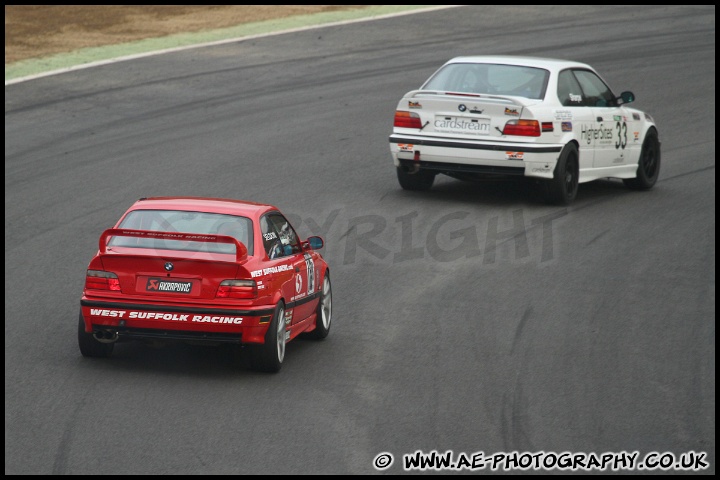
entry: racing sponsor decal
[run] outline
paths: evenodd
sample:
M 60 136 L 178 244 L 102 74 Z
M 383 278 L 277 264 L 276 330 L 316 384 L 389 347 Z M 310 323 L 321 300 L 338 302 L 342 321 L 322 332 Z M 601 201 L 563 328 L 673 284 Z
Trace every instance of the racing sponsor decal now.
M 639 138 L 640 132 L 633 132 L 634 142 L 638 142 L 639 140 Z
M 414 147 L 414 144 L 398 143 L 398 149 L 401 151 L 413 151 Z
M 414 109 L 421 109 L 422 107 L 423 106 L 419 103 L 421 102 L 413 101 L 408 101 L 408 107 Z
M 154 238 L 169 239 L 176 239 L 188 241 L 213 241 L 217 239 L 217 235 L 193 234 L 165 232 L 151 231 L 143 231 L 121 230 L 123 236 L 138 236 Z
M 128 312 L 124 310 L 97 309 L 91 309 L 91 315 L 98 317 L 98 316 L 103 317 L 112 317 L 123 318 Z
M 569 99 L 571 102 L 575 102 L 579 103 L 582 102 L 582 96 L 580 95 L 570 93 L 569 95 Z
M 565 121 L 561 123 L 561 128 L 562 132 L 570 132 L 573 130 L 572 126 L 572 122 Z
M 557 120 L 572 120 L 573 118 L 572 112 L 569 110 L 562 109 L 564 110 L 555 110 L 554 113 L 554 118 Z
M 315 289 L 315 268 L 314 261 L 310 253 L 304 253 L 305 262 L 307 267 L 308 288 L 308 293 L 312 293 Z
M 461 118 L 453 117 L 436 117 L 434 124 L 435 130 L 443 132 L 456 132 L 459 130 L 471 134 L 488 134 L 490 130 L 490 122 L 481 122 L 476 119 L 473 119 L 469 121 Z
M 91 316 L 100 317 L 107 317 L 125 319 L 152 320 L 179 322 L 192 322 L 209 323 L 232 324 L 238 325 L 242 323 L 244 317 L 224 316 L 196 315 L 159 312 L 151 312 L 131 310 L 103 309 L 91 309 Z
M 242 323 L 243 319 L 242 317 L 220 316 L 211 316 L 193 315 L 192 322 L 220 323 L 223 324 L 234 324 L 238 325 Z
M 295 309 L 287 309 L 285 313 L 285 321 L 286 325 L 290 325 L 292 321 L 294 310 Z
M 296 293 L 299 293 L 302 289 L 303 284 L 302 277 L 300 274 L 298 274 L 295 281 Z
M 292 270 L 292 266 L 289 264 L 282 264 L 284 265 L 273 266 L 262 269 L 251 271 L 251 277 L 254 278 L 261 276 L 267 275 L 273 273 L 278 273 Z
M 277 239 L 277 234 L 276 236 L 275 232 L 269 232 L 263 234 L 263 238 L 267 241 Z
M 612 128 L 604 127 L 601 123 L 599 128 L 588 127 L 582 124 L 581 131 L 581 139 L 584 139 L 588 145 L 594 142 L 601 144 L 611 144 L 613 139 L 613 132 Z
M 522 160 L 524 156 L 524 152 L 517 152 L 507 151 L 505 152 L 506 156 L 506 159 L 511 160 Z
M 192 286 L 192 282 L 170 281 L 159 278 L 148 278 L 146 285 L 146 291 L 152 291 L 176 293 L 190 293 Z
M 517 109 L 513 108 L 506 107 L 504 110 L 504 114 L 506 115 L 513 116 L 519 116 L 520 113 L 519 112 Z
M 484 110 L 483 109 L 479 109 L 476 107 L 472 107 L 470 111 L 470 113 L 475 114 L 482 114 Z

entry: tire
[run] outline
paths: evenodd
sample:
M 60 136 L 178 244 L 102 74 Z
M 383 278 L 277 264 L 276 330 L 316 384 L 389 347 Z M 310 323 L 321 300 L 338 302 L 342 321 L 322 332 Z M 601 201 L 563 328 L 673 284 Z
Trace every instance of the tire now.
M 286 347 L 285 310 L 284 302 L 280 301 L 276 307 L 275 312 L 266 333 L 264 344 L 251 346 L 250 354 L 250 361 L 252 369 L 257 371 L 271 373 L 277 373 L 281 369 L 285 354 Z
M 433 185 L 436 174 L 430 171 L 420 170 L 414 173 L 409 173 L 402 167 L 396 167 L 398 182 L 403 189 L 413 191 L 422 191 L 429 190 Z
M 574 201 L 576 197 L 578 189 L 579 169 L 579 156 L 577 146 L 572 143 L 566 145 L 561 153 L 554 172 L 554 178 L 545 182 L 545 197 L 548 202 L 554 204 L 568 205 Z
M 638 167 L 636 177 L 631 179 L 623 179 L 623 183 L 628 187 L 635 190 L 647 190 L 653 187 L 659 177 L 661 155 L 660 154 L 660 144 L 656 129 L 651 129 L 648 133 L 643 144 L 638 162 Z
M 85 325 L 82 313 L 79 314 L 78 335 L 78 342 L 80 351 L 83 356 L 88 357 L 106 358 L 110 356 L 114 348 L 114 343 L 102 343 L 96 340 L 91 333 L 85 332 Z
M 316 312 L 316 328 L 309 333 L 310 338 L 317 340 L 323 339 L 327 337 L 331 326 L 332 312 L 332 294 L 329 274 L 326 273 L 323 283 L 320 299 Z

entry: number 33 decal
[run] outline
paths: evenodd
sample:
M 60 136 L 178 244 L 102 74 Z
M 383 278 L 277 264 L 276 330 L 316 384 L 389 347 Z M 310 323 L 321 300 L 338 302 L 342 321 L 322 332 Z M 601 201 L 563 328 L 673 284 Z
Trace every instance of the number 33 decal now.
M 618 137 L 618 139 L 615 145 L 617 150 L 621 148 L 625 149 L 627 142 L 627 124 L 624 122 L 616 122 L 616 126 Z

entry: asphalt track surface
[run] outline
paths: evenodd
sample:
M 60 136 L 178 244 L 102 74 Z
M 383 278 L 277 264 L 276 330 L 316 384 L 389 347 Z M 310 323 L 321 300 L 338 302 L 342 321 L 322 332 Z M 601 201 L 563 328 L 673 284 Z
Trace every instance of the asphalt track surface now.
M 705 453 L 708 475 L 715 470 L 715 6 L 612 6 L 564 7 L 468 6 L 283 34 L 142 58 L 5 85 L 5 474 L 346 474 L 403 473 L 402 455 L 415 452 L 634 452 Z M 334 322 L 326 342 L 290 342 L 282 371 L 276 375 L 257 374 L 231 349 L 182 346 L 157 349 L 131 344 L 118 345 L 111 359 L 83 359 L 76 344 L 77 316 L 85 269 L 100 236 L 136 198 L 162 195 L 221 196 L 271 203 L 289 213 L 301 235 L 323 234 L 334 287 Z M 632 192 L 615 179 L 581 185 L 576 203 L 566 208 L 546 205 L 513 182 L 469 184 L 444 177 L 427 193 L 405 192 L 397 184 L 387 141 L 397 100 L 452 56 L 469 54 L 525 54 L 583 60 L 597 67 L 614 90 L 633 90 L 637 107 L 653 115 L 659 127 L 663 157 L 659 182 L 651 192 Z M 381 451 L 394 454 L 394 464 L 377 471 L 372 462 Z

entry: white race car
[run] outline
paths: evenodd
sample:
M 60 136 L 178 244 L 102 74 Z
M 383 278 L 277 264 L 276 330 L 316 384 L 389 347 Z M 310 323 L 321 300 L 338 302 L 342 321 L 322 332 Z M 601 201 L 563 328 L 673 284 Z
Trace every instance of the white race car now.
M 651 115 L 627 106 L 636 99 L 629 90 L 617 96 L 595 70 L 587 64 L 564 60 L 509 56 L 469 56 L 455 58 L 445 63 L 419 89 L 410 91 L 400 100 L 395 113 L 393 131 L 389 138 L 391 152 L 401 187 L 410 190 L 427 190 L 432 186 L 435 176 L 441 174 L 464 180 L 475 180 L 497 176 L 516 176 L 536 179 L 542 185 L 546 198 L 553 203 L 569 204 L 576 198 L 578 184 L 602 178 L 619 178 L 630 188 L 642 190 L 651 188 L 657 182 L 660 166 L 660 143 L 657 128 Z

